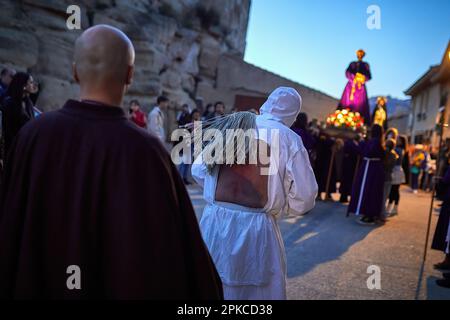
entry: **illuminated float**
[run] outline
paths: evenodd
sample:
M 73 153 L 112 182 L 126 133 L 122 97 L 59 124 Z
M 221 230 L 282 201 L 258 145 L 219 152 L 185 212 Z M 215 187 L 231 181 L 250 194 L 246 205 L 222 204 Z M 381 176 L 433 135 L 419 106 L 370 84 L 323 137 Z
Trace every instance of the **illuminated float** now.
M 331 114 L 327 117 L 324 130 L 329 136 L 339 138 L 352 138 L 359 134 L 365 134 L 367 130 L 364 119 L 359 112 L 354 112 L 349 109 L 343 109 L 341 110 L 337 110 Z

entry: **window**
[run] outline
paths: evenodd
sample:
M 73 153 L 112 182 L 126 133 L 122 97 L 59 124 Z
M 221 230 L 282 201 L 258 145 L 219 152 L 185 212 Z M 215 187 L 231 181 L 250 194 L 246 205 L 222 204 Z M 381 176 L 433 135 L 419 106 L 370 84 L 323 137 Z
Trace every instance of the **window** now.
M 424 95 L 422 92 L 417 98 L 418 109 L 417 116 L 417 120 L 419 123 L 422 119 L 423 111 L 424 99 Z

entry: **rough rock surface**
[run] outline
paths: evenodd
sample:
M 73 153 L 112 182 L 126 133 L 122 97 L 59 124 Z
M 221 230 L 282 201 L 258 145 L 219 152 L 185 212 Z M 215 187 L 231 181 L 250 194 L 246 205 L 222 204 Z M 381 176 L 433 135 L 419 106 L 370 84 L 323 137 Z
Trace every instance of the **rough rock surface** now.
M 250 5 L 250 0 L 118 0 L 84 0 L 80 1 L 66 0 L 0 0 L 0 66 L 10 65 L 21 71 L 30 71 L 41 84 L 41 94 L 37 104 L 44 110 L 58 109 L 67 98 L 76 97 L 78 86 L 73 82 L 71 71 L 74 41 L 84 29 L 94 24 L 106 23 L 119 27 L 130 36 L 136 50 L 136 72 L 134 82 L 129 91 L 125 101 L 135 98 L 139 99 L 146 110 L 150 109 L 157 95 L 166 94 L 173 102 L 173 108 L 183 103 L 195 105 L 196 89 L 199 82 L 214 82 L 218 62 L 221 54 L 225 53 L 243 57 Z M 66 26 L 67 7 L 72 4 L 77 4 L 81 9 L 81 22 L 82 30 L 68 30 Z

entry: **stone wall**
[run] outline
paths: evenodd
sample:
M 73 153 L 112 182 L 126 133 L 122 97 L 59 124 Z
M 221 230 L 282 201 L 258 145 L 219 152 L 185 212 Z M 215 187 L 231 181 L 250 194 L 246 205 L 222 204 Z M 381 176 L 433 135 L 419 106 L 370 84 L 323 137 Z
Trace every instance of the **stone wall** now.
M 22 71 L 29 71 L 40 81 L 42 90 L 38 102 L 40 108 L 47 110 L 58 109 L 66 99 L 76 97 L 79 89 L 72 79 L 71 68 L 74 41 L 82 31 L 71 31 L 66 28 L 66 10 L 69 4 L 79 4 L 82 14 L 82 30 L 94 24 L 106 23 L 118 27 L 128 34 L 136 48 L 136 72 L 134 81 L 125 100 L 138 98 L 147 110 L 153 105 L 156 97 L 161 94 L 166 94 L 174 102 L 173 106 L 186 103 L 193 105 L 198 82 L 203 81 L 208 82 L 215 78 L 216 65 L 220 55 L 224 53 L 232 54 L 242 58 L 245 50 L 245 43 L 250 5 L 250 0 L 95 0 L 76 1 L 72 0 L 0 0 L 0 66 L 8 65 Z

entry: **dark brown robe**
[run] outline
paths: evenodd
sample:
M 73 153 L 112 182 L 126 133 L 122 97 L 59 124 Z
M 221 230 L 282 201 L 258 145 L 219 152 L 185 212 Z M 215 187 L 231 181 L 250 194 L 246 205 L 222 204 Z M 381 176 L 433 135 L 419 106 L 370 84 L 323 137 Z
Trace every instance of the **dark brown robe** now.
M 69 100 L 62 109 L 42 115 L 22 128 L 12 146 L 5 173 L 0 200 L 0 298 L 125 299 L 221 299 L 223 295 L 221 282 L 200 233 L 192 205 L 185 188 L 169 155 L 157 138 L 152 136 L 129 121 L 121 108 L 92 103 Z M 80 266 L 81 274 L 81 290 L 67 288 L 66 281 L 72 274 L 67 274 L 67 268 L 72 265 Z

